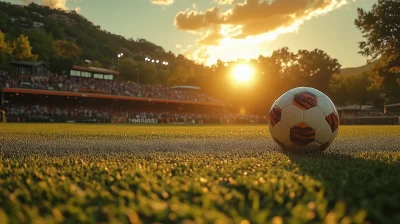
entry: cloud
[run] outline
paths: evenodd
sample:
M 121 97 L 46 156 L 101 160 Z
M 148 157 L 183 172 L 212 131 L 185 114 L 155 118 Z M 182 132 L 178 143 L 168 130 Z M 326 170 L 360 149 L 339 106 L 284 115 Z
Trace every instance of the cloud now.
M 214 0 L 215 3 L 216 1 L 218 5 L 225 5 L 237 3 L 237 0 Z
M 232 57 L 232 53 L 235 55 L 243 55 L 242 53 L 238 54 L 233 52 L 242 44 L 246 44 L 254 46 L 253 53 L 249 52 L 246 57 L 256 57 L 261 53 L 258 46 L 275 39 L 282 34 L 296 31 L 305 21 L 320 15 L 325 14 L 342 6 L 348 2 L 356 0 L 246 0 L 242 1 L 230 0 L 214 0 L 218 4 L 230 4 L 230 8 L 222 13 L 218 5 L 204 11 L 188 10 L 179 12 L 175 17 L 174 24 L 178 29 L 198 34 L 197 49 L 193 52 L 195 60 L 201 61 L 205 61 L 209 64 L 216 61 L 216 56 L 225 58 Z M 204 56 L 209 58 L 199 58 Z M 210 58 L 211 54 L 214 58 Z M 243 49 L 247 52 L 249 50 Z
M 222 34 L 218 32 L 218 26 L 215 26 L 214 29 L 208 30 L 202 33 L 200 38 L 197 40 L 197 44 L 200 45 L 218 45 L 223 36 Z
M 199 12 L 194 10 L 190 10 L 185 12 L 180 12 L 176 15 L 175 19 L 175 23 L 174 23 L 176 27 L 183 30 L 194 31 L 209 27 L 210 26 L 214 24 L 217 24 L 221 22 L 219 16 L 219 9 L 218 7 L 214 7 L 210 9 L 209 9 L 204 12 Z
M 66 4 L 67 0 L 42 0 L 42 4 L 45 5 L 50 6 L 48 7 L 56 8 L 67 9 Z
M 32 2 L 46 6 L 48 6 L 52 8 L 59 8 L 65 10 L 67 10 L 68 9 L 66 5 L 67 0 L 22 0 L 23 3 L 28 4 L 32 3 Z
M 186 47 L 183 47 L 179 45 L 181 47 L 177 48 L 180 50 L 180 54 L 187 56 L 188 56 L 189 59 L 192 59 L 191 56 L 193 53 L 192 47 L 193 48 L 191 45 L 187 45 Z
M 174 3 L 174 0 L 150 0 L 151 2 L 151 3 L 159 5 L 169 5 Z

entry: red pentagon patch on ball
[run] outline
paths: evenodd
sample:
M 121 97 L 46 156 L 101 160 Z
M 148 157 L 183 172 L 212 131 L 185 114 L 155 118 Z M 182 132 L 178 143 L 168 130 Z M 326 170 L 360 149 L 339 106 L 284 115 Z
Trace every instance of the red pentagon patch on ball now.
M 300 147 L 305 146 L 314 141 L 315 141 L 315 130 L 310 127 L 304 122 L 301 123 L 296 125 L 290 130 L 290 140 L 295 144 Z
M 302 92 L 297 94 L 296 94 L 293 100 L 293 104 L 303 110 L 307 110 L 316 106 L 317 106 L 317 97 L 313 94 L 309 92 Z
M 282 110 L 279 107 L 275 106 L 274 107 L 271 111 L 270 114 L 270 123 L 273 128 L 281 119 Z
M 336 131 L 339 125 L 339 121 L 338 116 L 334 113 L 330 113 L 332 114 L 328 115 L 325 119 L 328 123 L 331 128 L 332 132 L 332 133 Z

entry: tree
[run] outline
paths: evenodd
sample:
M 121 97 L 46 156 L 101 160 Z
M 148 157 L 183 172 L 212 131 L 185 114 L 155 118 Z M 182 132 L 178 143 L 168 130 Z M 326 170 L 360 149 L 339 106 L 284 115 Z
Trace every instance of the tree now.
M 285 92 L 292 88 L 300 86 L 307 86 L 316 88 L 326 93 L 329 93 L 329 83 L 334 73 L 339 73 L 341 66 L 336 59 L 332 58 L 322 50 L 316 49 L 312 51 L 304 50 L 300 50 L 296 53 L 292 52 L 286 47 L 274 51 L 270 57 L 260 56 L 257 61 L 259 63 L 252 65 L 257 67 L 257 74 L 255 78 L 259 81 L 254 85 L 257 87 L 257 91 L 261 99 L 263 99 L 258 101 L 268 101 L 268 105 L 274 101 L 278 97 Z
M 121 58 L 120 60 L 119 58 L 119 64 L 120 78 L 124 80 L 136 81 L 137 77 L 137 73 L 136 68 L 137 70 L 138 66 L 136 62 L 130 59 L 125 58 Z
M 32 47 L 30 46 L 30 42 L 27 36 L 25 36 L 21 34 L 14 42 L 13 45 L 13 54 L 16 59 L 22 61 L 36 61 L 38 57 L 38 55 L 36 55 L 32 54 Z
M 330 97 L 336 105 L 345 106 L 348 102 L 349 98 L 348 87 L 349 86 L 348 81 L 343 75 L 338 74 L 334 74 L 331 79 L 330 82 L 330 93 L 331 91 Z
M 49 19 L 51 20 L 47 20 L 45 24 L 45 29 L 47 32 L 52 34 L 55 39 L 63 40 L 67 38 L 67 35 L 66 35 L 62 26 L 62 25 L 57 22 L 58 21 L 53 20 Z
M 353 104 L 362 105 L 369 104 L 373 104 L 373 100 L 374 101 L 379 99 L 379 93 L 376 91 L 369 88 L 367 88 L 371 85 L 368 73 L 364 73 L 357 75 L 348 77 L 347 80 L 347 90 L 349 94 L 348 101 Z
M 299 77 L 297 81 L 298 85 L 314 87 L 326 93 L 329 91 L 329 83 L 331 79 L 333 74 L 338 74 L 340 71 L 341 65 L 339 64 L 337 59 L 332 58 L 322 50 L 316 49 L 312 51 L 300 50 L 297 55 L 298 59 L 296 64 L 298 68 Z
M 3 52 L 7 54 L 11 54 L 13 49 L 12 48 L 9 43 L 8 44 L 5 40 L 5 35 L 4 33 L 0 31 L 0 52 Z
M 169 75 L 168 81 L 167 81 L 169 85 L 181 85 L 186 84 L 189 78 L 191 77 L 190 73 L 191 72 L 187 70 L 185 66 L 181 64 L 177 64 L 174 70 L 170 76 Z
M 374 69 L 373 76 L 374 81 L 374 86 L 394 101 L 400 100 L 400 22 L 400 1 L 396 0 L 378 0 L 377 4 L 374 4 L 371 11 L 367 12 L 362 9 L 358 9 L 358 17 L 355 21 L 355 25 L 360 29 L 363 34 L 363 37 L 367 40 L 359 42 L 360 52 L 363 56 L 370 57 L 372 61 L 380 56 L 380 61 Z
M 97 61 L 92 61 L 91 64 L 91 66 L 101 68 L 104 66 L 99 62 Z
M 164 74 L 168 74 L 167 84 L 171 85 L 185 85 L 189 84 L 189 82 L 193 81 L 193 78 L 199 76 L 201 73 L 201 67 L 197 65 L 194 61 L 188 59 L 180 53 L 176 58 L 176 60 L 170 61 L 169 60 L 170 64 L 166 67 L 161 66 L 161 70 L 165 69 L 168 70 L 167 73 L 162 73 Z M 220 74 L 222 73 L 218 73 L 216 74 Z
M 400 1 L 396 0 L 378 0 L 378 4 L 374 4 L 371 11 L 367 12 L 360 8 L 358 10 L 358 17 L 355 21 L 355 25 L 359 28 L 367 40 L 359 42 L 360 52 L 363 56 L 371 57 L 371 60 L 374 60 L 380 56 L 387 55 L 398 55 L 400 52 Z
M 12 54 L 12 50 L 13 50 L 5 40 L 5 35 L 4 33 L 0 31 L 0 66 L 2 67 L 6 66 L 10 56 Z
M 354 104 L 359 106 L 367 104 L 375 104 L 376 101 L 379 101 L 379 93 L 375 90 L 368 87 L 372 85 L 371 84 L 370 74 L 365 72 L 365 73 L 354 75 L 348 77 L 344 77 L 341 75 L 335 74 L 332 78 L 330 82 L 331 96 L 333 101 L 338 105 Z
M 316 49 L 312 51 L 304 50 L 300 50 L 296 53 L 291 52 L 286 46 L 273 52 L 270 57 L 258 57 L 258 69 L 262 79 L 268 87 L 269 94 L 275 95 L 279 93 L 279 95 L 292 88 L 299 86 L 308 86 L 316 88 L 324 92 L 329 92 L 329 83 L 333 74 L 339 73 L 341 65 L 338 63 L 337 59 L 332 58 L 322 50 Z
M 7 30 L 8 26 L 8 14 L 2 10 L 0 10 L 0 29 L 5 30 Z
M 387 99 L 391 102 L 396 103 L 400 101 L 400 72 L 393 72 L 398 67 L 393 67 L 392 69 L 388 69 L 387 65 L 387 61 L 383 59 L 379 63 L 372 71 L 369 78 L 371 80 L 369 88 L 378 91 L 383 94 L 385 94 Z
M 25 32 L 25 36 L 26 35 L 29 37 L 30 43 L 32 47 L 32 53 L 40 55 L 39 56 L 39 60 L 46 61 L 44 62 L 49 62 L 54 53 L 54 41 L 53 36 L 42 29 L 33 29 Z
M 34 23 L 33 19 L 31 17 L 27 17 L 25 22 L 24 23 L 30 27 L 33 27 L 33 23 Z
M 83 54 L 82 49 L 75 44 L 76 43 L 69 42 L 65 40 L 57 40 L 54 42 L 55 56 L 60 59 L 65 59 L 69 60 L 74 61 Z

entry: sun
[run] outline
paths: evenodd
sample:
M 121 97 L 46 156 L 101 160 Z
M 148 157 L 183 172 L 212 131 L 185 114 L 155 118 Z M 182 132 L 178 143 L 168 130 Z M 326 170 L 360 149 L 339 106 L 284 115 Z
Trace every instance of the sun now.
M 235 66 L 232 71 L 232 74 L 234 81 L 239 82 L 248 82 L 252 79 L 253 73 L 253 69 L 250 65 L 244 64 L 239 64 Z

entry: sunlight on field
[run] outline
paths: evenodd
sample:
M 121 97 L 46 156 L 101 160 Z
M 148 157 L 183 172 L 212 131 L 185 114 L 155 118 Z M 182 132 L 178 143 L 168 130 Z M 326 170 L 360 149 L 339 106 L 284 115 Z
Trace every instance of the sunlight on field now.
M 227 137 L 232 138 L 236 137 L 257 138 L 270 138 L 269 130 L 267 125 L 195 125 L 191 126 L 167 125 L 133 125 L 93 124 L 29 124 L 25 123 L 23 124 L 9 123 L 7 124 L 0 124 L 0 133 L 20 133 L 46 135 L 57 134 L 68 136 L 81 135 L 95 135 L 107 137 L 117 136 L 136 137 L 140 136 L 157 137 L 181 137 L 185 138 L 210 137 L 214 138 Z M 339 131 L 339 136 L 343 138 L 350 138 L 360 136 L 380 136 L 384 135 L 391 136 L 400 136 L 400 126 L 391 125 L 385 126 L 369 126 L 340 126 Z

